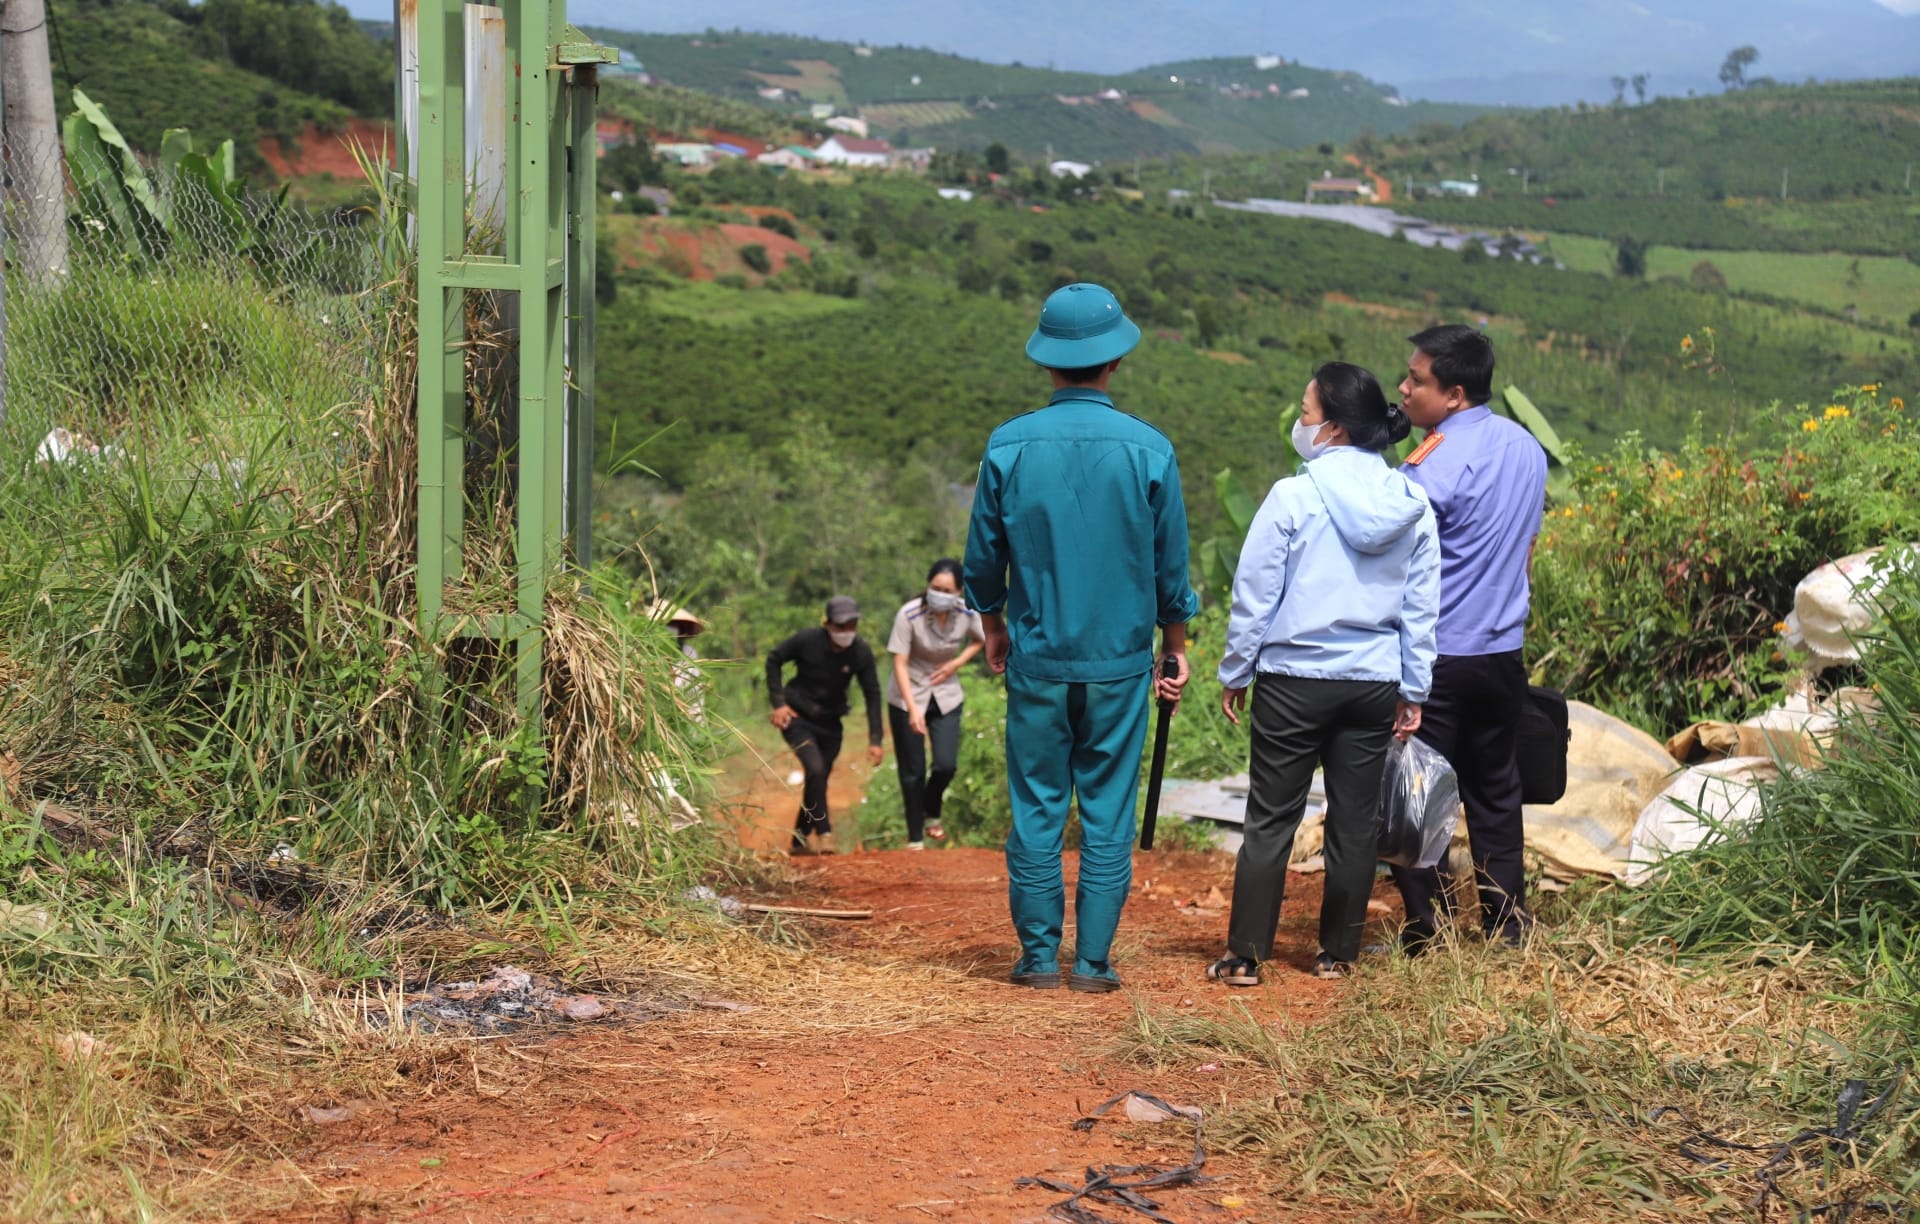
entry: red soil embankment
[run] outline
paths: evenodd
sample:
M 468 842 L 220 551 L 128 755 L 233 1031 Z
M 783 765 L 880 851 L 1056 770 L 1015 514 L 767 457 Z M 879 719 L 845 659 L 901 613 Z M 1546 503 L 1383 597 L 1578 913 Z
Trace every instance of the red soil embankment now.
M 340 178 L 359 178 L 362 172 L 353 152 L 356 144 L 368 153 L 375 164 L 384 164 L 389 160 L 392 143 L 391 126 L 387 121 L 354 118 L 338 131 L 323 130 L 309 123 L 290 147 L 274 136 L 263 137 L 259 143 L 259 151 L 278 177 L 285 179 L 328 173 Z

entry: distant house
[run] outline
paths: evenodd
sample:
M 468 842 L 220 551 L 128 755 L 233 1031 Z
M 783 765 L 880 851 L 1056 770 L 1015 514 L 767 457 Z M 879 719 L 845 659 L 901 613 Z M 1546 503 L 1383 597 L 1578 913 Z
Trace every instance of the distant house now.
M 1117 102 L 1124 101 L 1126 96 L 1123 91 L 1110 87 L 1101 91 L 1096 95 L 1099 100 L 1105 102 Z
M 839 165 L 868 168 L 885 168 L 890 164 L 893 152 L 887 141 L 843 135 L 837 135 L 828 139 L 814 150 L 816 157 L 823 162 Z
M 769 85 L 758 88 L 756 92 L 760 98 L 772 101 L 778 101 L 786 98 L 787 92 L 783 87 Z
M 669 159 L 684 167 L 699 167 L 708 165 L 714 160 L 715 150 L 712 144 L 687 142 L 657 144 L 653 151 L 660 157 Z
M 637 80 L 642 84 L 651 83 L 651 78 L 644 68 L 644 64 L 628 50 L 622 49 L 618 53 L 618 59 L 615 64 L 603 66 L 600 70 L 601 75 L 617 76 L 629 80 Z
M 820 102 L 811 104 L 809 111 L 810 115 L 813 119 L 823 121 L 832 117 L 835 113 L 835 106 L 831 103 Z
M 1257 71 L 1270 71 L 1284 65 L 1284 60 L 1281 56 L 1272 54 L 1260 54 L 1253 57 L 1253 65 Z
M 825 126 L 833 130 L 864 138 L 869 135 L 869 128 L 866 120 L 857 117 L 836 115 L 825 120 Z
M 1309 89 L 1303 87 L 1291 90 L 1286 93 L 1286 98 L 1295 100 L 1308 98 L 1312 95 Z
M 1325 177 L 1308 183 L 1306 197 L 1308 203 L 1358 203 L 1371 202 L 1375 197 L 1375 188 L 1370 181 L 1362 179 Z
M 715 145 L 720 151 L 736 156 L 755 157 L 773 147 L 767 143 L 738 133 L 716 128 L 705 128 L 694 134 Z
M 974 193 L 969 189 L 961 187 L 942 187 L 937 189 L 938 196 L 943 199 L 965 202 L 971 201 L 974 197 Z
M 600 118 L 596 124 L 596 139 L 600 156 L 610 149 L 633 142 L 636 135 L 636 127 L 631 121 L 623 118 Z
M 873 54 L 873 50 L 870 46 L 862 45 L 857 45 L 853 48 L 855 56 L 863 58 L 870 58 Z
M 1481 185 L 1476 181 L 1454 180 L 1441 180 L 1438 185 L 1440 192 L 1445 195 L 1473 198 L 1480 194 Z
M 799 146 L 787 146 L 763 153 L 755 159 L 758 164 L 787 169 L 800 170 L 815 168 L 821 163 L 815 151 Z
M 1049 173 L 1054 177 L 1059 178 L 1065 177 L 1083 178 L 1092 171 L 1093 167 L 1089 164 L 1068 160 L 1056 160 L 1048 164 Z
M 931 147 L 917 147 L 893 150 L 889 163 L 896 168 L 923 171 L 929 166 L 936 150 Z
M 642 186 L 636 195 L 647 199 L 652 202 L 658 214 L 662 216 L 670 215 L 672 202 L 672 194 L 667 188 L 655 186 Z

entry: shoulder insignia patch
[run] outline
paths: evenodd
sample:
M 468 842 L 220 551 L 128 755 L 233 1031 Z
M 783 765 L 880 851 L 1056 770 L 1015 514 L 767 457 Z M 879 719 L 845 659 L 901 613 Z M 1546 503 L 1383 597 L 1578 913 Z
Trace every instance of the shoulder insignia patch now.
M 1408 466 L 1417 466 L 1425 460 L 1444 440 L 1444 435 L 1437 432 L 1432 432 L 1404 459 L 1404 464 Z

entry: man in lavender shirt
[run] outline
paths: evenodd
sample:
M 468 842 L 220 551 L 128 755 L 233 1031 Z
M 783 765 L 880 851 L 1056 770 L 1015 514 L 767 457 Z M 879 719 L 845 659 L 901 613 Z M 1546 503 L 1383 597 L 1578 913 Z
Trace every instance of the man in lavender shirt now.
M 1486 936 L 1517 945 L 1530 919 L 1524 904 L 1522 788 L 1516 753 L 1519 718 L 1528 689 L 1521 651 L 1529 605 L 1529 560 L 1543 518 L 1547 465 L 1543 449 L 1523 427 L 1490 411 L 1494 353 L 1488 337 L 1470 327 L 1444 324 L 1409 337 L 1415 348 L 1400 388 L 1405 414 L 1428 435 L 1406 461 L 1403 472 L 1424 490 L 1436 515 L 1441 555 L 1440 606 L 1432 690 L 1424 709 L 1419 737 L 1446 757 L 1459 776 Z M 1406 906 L 1405 947 L 1420 951 L 1437 933 L 1436 899 L 1446 903 L 1440 871 L 1395 867 L 1393 873 Z

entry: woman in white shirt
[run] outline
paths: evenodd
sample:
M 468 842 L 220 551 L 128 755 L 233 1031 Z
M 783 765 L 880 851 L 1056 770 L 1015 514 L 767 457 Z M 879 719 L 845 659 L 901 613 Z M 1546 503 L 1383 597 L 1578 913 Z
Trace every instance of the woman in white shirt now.
M 898 609 L 887 645 L 894 661 L 886 695 L 904 807 L 908 850 L 924 849 L 923 836 L 942 841 L 946 835 L 940 816 L 943 794 L 957 772 L 963 693 L 957 678 L 959 670 L 982 650 L 984 637 L 978 614 L 966 608 L 961 591 L 961 563 L 944 557 L 931 566 L 925 591 Z M 927 757 L 927 743 L 932 742 L 931 769 Z

